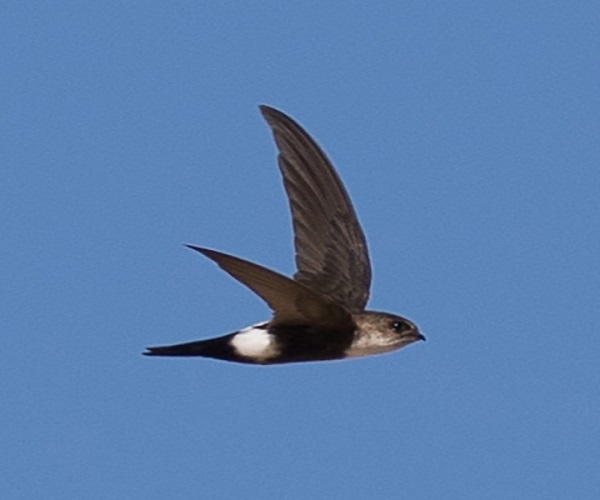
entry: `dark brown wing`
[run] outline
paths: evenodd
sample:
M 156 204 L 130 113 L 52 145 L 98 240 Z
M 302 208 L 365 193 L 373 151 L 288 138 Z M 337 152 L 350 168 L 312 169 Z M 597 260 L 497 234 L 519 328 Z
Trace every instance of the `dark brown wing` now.
M 330 328 L 334 330 L 343 329 L 353 329 L 353 321 L 350 314 L 341 307 L 326 298 L 297 282 L 273 271 L 245 260 L 213 250 L 189 245 L 185 245 L 199 252 L 212 260 L 232 276 L 260 296 L 270 307 L 274 311 L 273 324 L 296 324 L 303 325 L 308 324 L 318 327 Z
M 278 110 L 262 105 L 260 110 L 272 129 L 279 152 L 278 161 L 291 208 L 295 237 L 296 263 L 298 270 L 294 277 L 296 281 L 330 298 L 353 312 L 362 311 L 368 302 L 371 280 L 371 271 L 366 240 L 348 195 L 337 173 L 325 154 L 310 136 L 293 120 Z

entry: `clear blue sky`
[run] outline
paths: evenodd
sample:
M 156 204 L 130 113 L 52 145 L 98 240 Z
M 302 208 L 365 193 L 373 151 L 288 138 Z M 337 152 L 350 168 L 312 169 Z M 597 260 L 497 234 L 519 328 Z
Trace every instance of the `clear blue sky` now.
M 596 2 L 482 2 L 402 1 L 374 2 L 8 1 L 1 6 L 0 147 L 1 354 L 0 497 L 8 499 L 370 498 L 393 499 L 600 498 L 600 5 Z M 255 368 L 203 359 L 151 359 L 139 355 L 145 346 L 217 336 L 270 316 L 261 300 L 181 243 L 201 244 L 245 257 L 288 274 L 293 272 L 291 226 L 270 132 L 256 109 L 260 102 L 276 106 L 297 119 L 318 139 L 335 163 L 350 192 L 369 241 L 375 274 L 370 308 L 400 313 L 417 322 L 429 339 L 392 354 L 362 360 Z

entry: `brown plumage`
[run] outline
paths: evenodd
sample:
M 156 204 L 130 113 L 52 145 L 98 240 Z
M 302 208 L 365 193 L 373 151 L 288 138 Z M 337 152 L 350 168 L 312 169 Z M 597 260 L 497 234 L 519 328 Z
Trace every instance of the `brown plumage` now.
M 157 356 L 200 356 L 253 364 L 271 364 L 334 359 L 372 355 L 397 349 L 424 338 L 413 323 L 399 315 L 365 310 L 371 283 L 371 270 L 366 240 L 349 197 L 335 169 L 319 146 L 296 122 L 281 112 L 267 106 L 260 106 L 261 112 L 272 129 L 279 152 L 278 161 L 292 213 L 297 271 L 292 279 L 254 263 L 221 252 L 191 245 L 187 246 L 206 256 L 264 300 L 273 312 L 273 319 L 221 337 L 169 346 L 151 347 L 143 354 Z

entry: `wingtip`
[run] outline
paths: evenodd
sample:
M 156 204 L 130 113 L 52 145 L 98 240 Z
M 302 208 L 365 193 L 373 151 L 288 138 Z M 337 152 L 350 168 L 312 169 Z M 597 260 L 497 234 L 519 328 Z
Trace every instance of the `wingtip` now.
M 214 250 L 208 249 L 210 248 L 201 247 L 189 244 L 184 244 L 184 246 L 202 254 L 203 255 L 213 260 L 218 256 L 221 255 L 225 255 Z
M 267 114 L 272 111 L 277 111 L 276 109 L 269 105 L 264 104 L 260 104 L 258 107 L 262 114 Z
M 201 253 L 209 252 L 210 250 L 205 248 L 190 244 L 184 244 L 185 247 Z
M 273 125 L 276 119 L 290 119 L 287 115 L 278 109 L 268 105 L 262 104 L 259 105 L 259 109 L 264 118 L 269 124 Z

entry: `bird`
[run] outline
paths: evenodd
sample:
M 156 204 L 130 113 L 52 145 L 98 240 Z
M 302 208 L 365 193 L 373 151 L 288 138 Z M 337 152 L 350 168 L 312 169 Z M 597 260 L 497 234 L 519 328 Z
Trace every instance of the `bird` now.
M 335 168 L 319 145 L 298 123 L 281 111 L 262 104 L 260 110 L 272 132 L 278 152 L 278 163 L 291 210 L 297 271 L 291 278 L 252 262 L 208 248 L 192 245 L 185 245 L 211 260 L 261 298 L 273 312 L 270 319 L 219 337 L 164 346 L 148 347 L 143 354 L 149 356 L 201 357 L 248 364 L 264 365 L 348 359 L 387 353 L 425 339 L 416 324 L 401 315 L 365 309 L 369 298 L 372 272 L 366 239 L 349 196 Z

